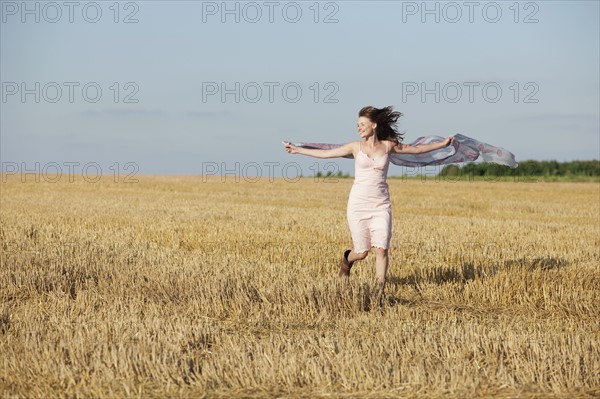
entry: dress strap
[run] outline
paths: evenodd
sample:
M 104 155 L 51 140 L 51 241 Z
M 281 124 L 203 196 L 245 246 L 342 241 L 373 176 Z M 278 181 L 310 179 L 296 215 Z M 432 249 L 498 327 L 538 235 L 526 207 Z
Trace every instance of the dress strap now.
M 389 142 L 385 141 L 386 153 L 389 152 L 388 143 Z

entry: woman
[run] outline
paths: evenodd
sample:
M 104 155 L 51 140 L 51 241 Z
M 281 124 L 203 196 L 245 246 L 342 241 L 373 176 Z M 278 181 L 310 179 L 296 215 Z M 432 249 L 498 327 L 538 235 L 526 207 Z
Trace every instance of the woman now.
M 389 260 L 388 253 L 391 238 L 392 226 L 391 204 L 386 180 L 390 153 L 411 154 L 421 154 L 451 145 L 452 137 L 448 137 L 441 142 L 415 146 L 402 144 L 403 137 L 397 130 L 397 121 L 402 115 L 390 106 L 380 109 L 370 106 L 360 109 L 357 128 L 361 140 L 350 142 L 342 146 L 327 150 L 297 147 L 289 143 L 284 143 L 286 152 L 293 154 L 301 154 L 319 158 L 331 158 L 352 155 L 355 160 L 355 178 L 349 197 L 347 207 L 347 217 L 354 248 L 344 252 L 340 266 L 339 276 L 348 277 L 353 263 L 366 258 L 372 247 L 376 258 L 377 295 L 380 305 L 382 300 Z

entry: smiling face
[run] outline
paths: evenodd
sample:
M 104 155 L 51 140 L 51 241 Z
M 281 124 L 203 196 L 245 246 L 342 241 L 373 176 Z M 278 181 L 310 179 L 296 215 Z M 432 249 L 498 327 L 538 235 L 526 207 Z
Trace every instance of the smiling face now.
M 376 126 L 376 124 L 372 122 L 369 118 L 362 116 L 358 118 L 357 126 L 357 130 L 359 134 L 359 136 L 363 139 L 365 139 L 373 135 L 375 132 L 374 130 Z

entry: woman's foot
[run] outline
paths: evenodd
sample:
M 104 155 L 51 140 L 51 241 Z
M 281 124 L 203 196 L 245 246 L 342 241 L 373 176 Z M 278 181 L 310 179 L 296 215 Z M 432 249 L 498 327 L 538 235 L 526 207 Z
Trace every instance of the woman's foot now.
M 339 276 L 344 277 L 349 277 L 351 268 L 354 262 L 350 262 L 348 259 L 349 253 L 350 255 L 351 250 L 346 250 L 343 255 L 343 259 L 340 263 L 340 267 Z

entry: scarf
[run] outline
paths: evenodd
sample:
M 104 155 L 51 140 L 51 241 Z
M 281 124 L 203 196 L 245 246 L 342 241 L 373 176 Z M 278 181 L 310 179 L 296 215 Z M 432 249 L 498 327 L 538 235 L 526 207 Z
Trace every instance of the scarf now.
M 474 161 L 481 157 L 484 162 L 490 162 L 508 166 L 515 169 L 518 166 L 514 154 L 503 148 L 491 145 L 457 133 L 449 146 L 425 153 L 419 154 L 406 154 L 390 153 L 390 162 L 398 166 L 419 167 L 433 165 L 439 165 Z M 295 146 L 311 149 L 333 149 L 341 146 L 341 144 L 309 143 L 300 142 L 298 143 L 289 143 Z M 440 136 L 431 135 L 429 136 L 420 137 L 410 145 L 415 146 L 440 142 L 445 139 Z M 352 154 L 343 157 L 353 159 Z

